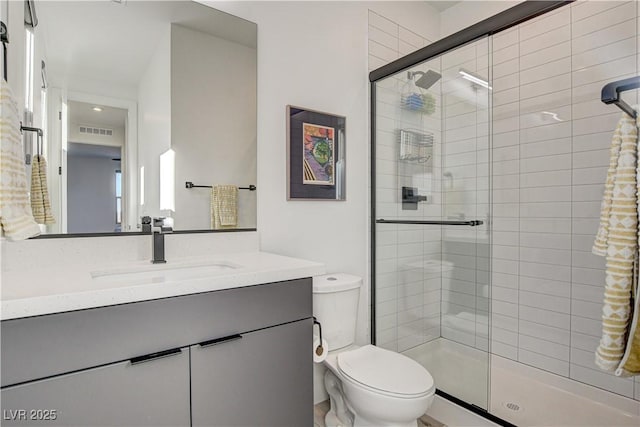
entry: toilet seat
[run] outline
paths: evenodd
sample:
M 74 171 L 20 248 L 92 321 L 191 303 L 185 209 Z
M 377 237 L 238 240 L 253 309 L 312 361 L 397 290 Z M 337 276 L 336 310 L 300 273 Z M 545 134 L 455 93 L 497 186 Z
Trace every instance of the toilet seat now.
M 337 358 L 337 366 L 344 379 L 375 393 L 398 398 L 413 399 L 434 393 L 434 381 L 429 372 L 422 366 L 413 360 L 403 355 L 371 345 L 367 345 L 354 350 L 341 353 Z

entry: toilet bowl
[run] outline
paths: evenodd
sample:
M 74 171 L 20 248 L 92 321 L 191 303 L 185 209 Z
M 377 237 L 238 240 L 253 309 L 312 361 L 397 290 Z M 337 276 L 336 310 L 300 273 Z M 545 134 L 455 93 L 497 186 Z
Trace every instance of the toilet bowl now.
M 327 427 L 347 426 L 361 427 L 366 426 L 417 427 L 417 419 L 424 414 L 434 400 L 435 388 L 433 378 L 426 369 L 413 360 L 401 354 L 371 345 L 355 346 L 355 324 L 361 278 L 344 274 L 332 274 L 313 278 L 314 301 L 314 315 L 322 325 L 322 332 L 330 350 L 324 363 L 327 368 L 324 381 L 331 400 L 331 408 L 325 419 Z
M 410 358 L 394 352 L 369 345 L 329 355 L 324 364 L 329 368 L 326 374 L 325 385 L 336 377 L 340 382 L 341 388 L 327 391 L 341 392 L 347 408 L 354 416 L 347 414 L 332 414 L 338 419 L 353 419 L 353 427 L 372 426 L 416 427 L 418 418 L 424 414 L 434 400 L 435 390 L 433 379 L 426 369 Z M 332 425 L 344 425 L 342 422 Z M 338 409 L 332 406 L 332 410 Z

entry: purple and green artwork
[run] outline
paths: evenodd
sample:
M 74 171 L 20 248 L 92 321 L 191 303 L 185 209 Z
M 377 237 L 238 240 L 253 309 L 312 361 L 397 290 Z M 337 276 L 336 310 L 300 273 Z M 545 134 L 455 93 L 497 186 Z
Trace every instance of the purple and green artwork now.
M 333 185 L 335 181 L 334 178 L 335 171 L 334 162 L 334 150 L 335 146 L 334 141 L 335 129 L 330 127 L 306 123 L 303 123 L 303 184 L 320 185 Z

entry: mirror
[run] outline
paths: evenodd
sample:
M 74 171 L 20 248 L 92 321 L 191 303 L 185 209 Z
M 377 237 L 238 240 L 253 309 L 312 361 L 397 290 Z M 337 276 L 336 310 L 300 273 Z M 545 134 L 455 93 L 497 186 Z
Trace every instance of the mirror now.
M 257 26 L 253 23 L 194 2 L 184 1 L 147 1 L 101 0 L 97 1 L 35 1 L 38 25 L 26 31 L 26 97 L 34 100 L 26 107 L 25 120 L 27 125 L 44 128 L 44 144 L 41 148 L 30 135 L 27 157 L 40 151 L 47 160 L 47 180 L 54 223 L 41 226 L 45 233 L 143 232 L 141 217 L 167 217 L 166 224 L 177 230 L 210 230 L 216 227 L 214 206 L 236 206 L 236 225 L 229 213 L 216 225 L 221 228 L 244 229 L 256 227 L 256 155 L 256 86 Z M 215 192 L 207 186 L 222 186 Z

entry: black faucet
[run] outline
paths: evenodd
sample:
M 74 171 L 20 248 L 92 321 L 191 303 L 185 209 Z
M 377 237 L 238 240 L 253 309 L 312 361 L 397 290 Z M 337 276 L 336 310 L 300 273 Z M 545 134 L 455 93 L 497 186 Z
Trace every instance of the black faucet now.
M 166 263 L 165 257 L 164 242 L 164 234 L 172 232 L 172 227 L 166 226 L 164 224 L 164 218 L 160 217 L 161 218 L 153 218 L 153 225 L 151 229 L 153 238 L 153 257 L 151 262 L 155 264 Z

